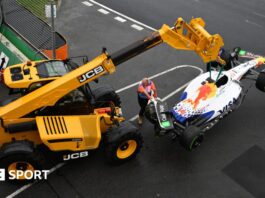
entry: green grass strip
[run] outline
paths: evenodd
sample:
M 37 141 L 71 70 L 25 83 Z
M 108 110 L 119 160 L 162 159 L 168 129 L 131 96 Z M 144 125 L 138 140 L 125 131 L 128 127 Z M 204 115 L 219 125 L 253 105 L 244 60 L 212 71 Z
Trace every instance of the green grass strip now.
M 49 0 L 18 0 L 16 1 L 27 9 L 31 11 L 33 14 L 44 20 L 46 20 L 45 13 L 45 5 L 50 4 L 51 1 Z M 58 2 L 58 0 L 55 0 L 56 5 Z

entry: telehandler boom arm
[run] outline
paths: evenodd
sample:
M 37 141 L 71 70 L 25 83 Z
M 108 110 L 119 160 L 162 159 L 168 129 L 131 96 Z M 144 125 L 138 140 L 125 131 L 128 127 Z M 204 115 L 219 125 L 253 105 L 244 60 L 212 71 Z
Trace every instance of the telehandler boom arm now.
M 209 62 L 218 59 L 218 53 L 220 49 L 224 44 L 221 36 L 217 34 L 211 36 L 204 28 L 206 23 L 200 18 L 195 18 L 191 20 L 189 24 L 185 22 L 182 18 L 178 18 L 175 24 L 172 28 L 164 24 L 161 29 L 153 33 L 149 36 L 130 45 L 126 47 L 111 55 L 111 59 L 116 66 L 139 54 L 160 44 L 164 42 L 174 48 L 178 50 L 186 50 L 195 51 L 201 58 L 205 62 Z
M 193 50 L 201 57 L 204 62 L 208 62 L 217 59 L 219 50 L 223 45 L 223 41 L 221 35 L 211 35 L 204 29 L 205 23 L 201 18 L 192 19 L 188 25 L 182 18 L 179 18 L 171 29 L 168 25 L 163 25 L 161 29 L 153 33 L 149 36 L 117 52 L 110 55 L 104 50 L 103 53 L 91 61 L 76 69 L 30 93 L 0 108 L 0 116 L 3 120 L 20 118 L 36 110 L 46 106 L 52 106 L 62 97 L 73 90 L 85 84 L 94 80 L 107 73 L 114 73 L 116 66 L 145 51 L 164 42 L 176 49 L 183 50 Z M 26 80 L 32 81 L 40 78 L 40 76 L 33 72 L 33 66 L 26 66 L 21 66 L 21 70 L 29 69 L 32 73 L 31 75 L 25 77 Z M 9 81 L 11 84 L 12 82 L 10 70 L 8 67 L 4 73 L 5 82 Z

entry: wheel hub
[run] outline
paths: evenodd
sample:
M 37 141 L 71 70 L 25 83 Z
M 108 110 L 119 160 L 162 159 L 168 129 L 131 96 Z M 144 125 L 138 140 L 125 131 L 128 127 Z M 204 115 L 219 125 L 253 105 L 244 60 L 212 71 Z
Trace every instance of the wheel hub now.
M 128 158 L 134 154 L 137 148 L 137 142 L 134 140 L 128 140 L 124 142 L 118 147 L 116 154 L 119 159 L 124 159 Z
M 16 165 L 16 169 L 19 170 L 26 171 L 28 168 L 28 164 L 23 162 L 18 162 Z
M 21 162 L 15 162 L 11 163 L 8 167 L 8 171 L 16 171 L 14 172 L 21 171 L 25 172 L 28 171 L 33 171 L 35 170 L 33 165 L 31 163 L 25 162 L 19 161 Z M 23 180 L 25 179 L 25 175 L 23 175 L 19 177 L 16 179 Z
M 127 141 L 126 143 L 125 143 L 122 145 L 121 145 L 120 149 L 123 151 L 127 149 L 128 149 L 129 145 Z

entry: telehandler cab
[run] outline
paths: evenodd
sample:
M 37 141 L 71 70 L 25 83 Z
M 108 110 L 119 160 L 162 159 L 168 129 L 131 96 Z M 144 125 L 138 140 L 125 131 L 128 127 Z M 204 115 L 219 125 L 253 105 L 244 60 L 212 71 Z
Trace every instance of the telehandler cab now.
M 91 92 L 88 83 L 96 80 L 103 75 L 115 72 L 116 66 L 145 51 L 164 42 L 178 50 L 193 50 L 206 62 L 218 60 L 218 51 L 223 45 L 223 41 L 220 35 L 211 35 L 204 29 L 205 23 L 201 18 L 194 18 L 188 24 L 180 17 L 172 28 L 166 25 L 149 36 L 128 46 L 115 53 L 109 55 L 105 48 L 99 56 L 81 66 L 77 66 L 70 60 L 47 60 L 23 63 L 6 68 L 3 74 L 4 83 L 12 92 L 16 91 L 20 94 L 18 98 L 9 99 L 1 103 L 0 112 L 1 125 L 0 130 L 0 167 L 5 169 L 7 172 L 12 171 L 42 170 L 45 166 L 46 158 L 40 147 L 44 147 L 62 160 L 69 160 L 88 156 L 88 151 L 97 149 L 102 141 L 106 151 L 107 158 L 112 162 L 117 163 L 125 162 L 135 157 L 142 147 L 142 137 L 135 127 L 122 116 L 119 96 L 110 87 L 101 87 Z M 19 176 L 18 180 L 25 181 L 25 176 Z

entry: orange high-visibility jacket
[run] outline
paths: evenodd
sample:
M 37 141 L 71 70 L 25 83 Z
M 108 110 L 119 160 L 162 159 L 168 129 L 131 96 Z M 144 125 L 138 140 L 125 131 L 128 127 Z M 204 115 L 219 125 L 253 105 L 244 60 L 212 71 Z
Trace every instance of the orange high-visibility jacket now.
M 148 99 L 144 92 L 145 90 L 150 96 L 153 89 L 154 92 L 156 89 L 155 85 L 150 79 L 148 85 L 149 86 L 144 87 L 142 82 L 139 83 L 138 90 L 137 90 L 139 97 L 144 99 Z M 156 97 L 156 94 L 153 96 Z

